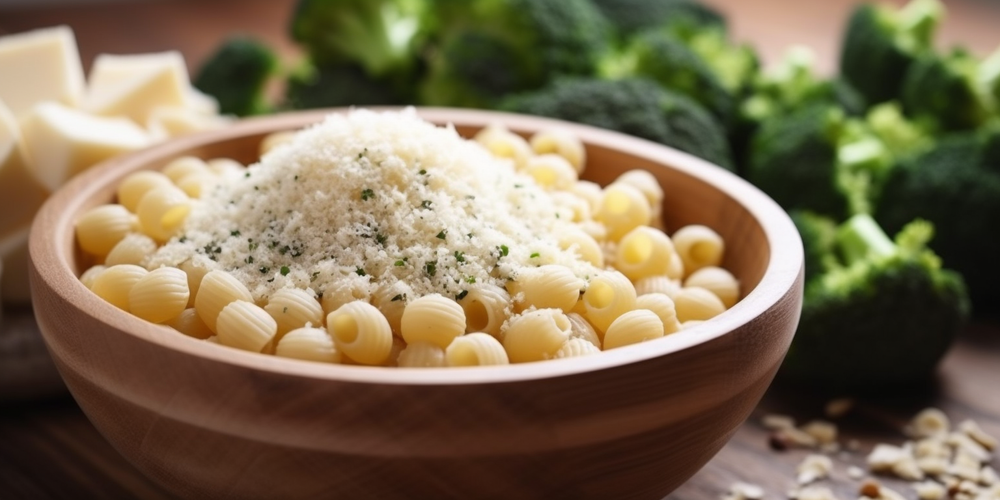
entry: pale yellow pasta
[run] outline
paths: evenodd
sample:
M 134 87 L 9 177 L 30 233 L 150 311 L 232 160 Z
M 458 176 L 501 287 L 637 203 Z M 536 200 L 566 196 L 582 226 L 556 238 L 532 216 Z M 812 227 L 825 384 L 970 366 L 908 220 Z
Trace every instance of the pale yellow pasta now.
M 497 286 L 487 284 L 485 285 L 478 285 L 470 289 L 468 294 L 459 301 L 466 317 L 466 332 L 486 332 L 500 339 L 502 325 L 509 315 L 511 307 L 511 299 L 507 291 Z
M 399 337 L 394 335 L 392 337 L 392 342 L 389 355 L 381 365 L 387 367 L 398 367 L 398 360 L 399 356 L 408 344 Z
M 582 142 L 577 136 L 566 130 L 557 128 L 551 128 L 538 131 L 530 137 L 529 143 L 535 154 L 541 155 L 551 153 L 557 154 L 567 160 L 573 167 L 576 173 L 580 174 L 584 171 L 586 162 L 586 151 Z
M 683 322 L 681 325 L 681 329 L 683 330 L 691 328 L 699 325 L 705 322 L 704 320 L 690 320 Z
M 649 310 L 656 314 L 660 319 L 663 325 L 663 334 L 668 335 L 676 332 L 680 330 L 680 323 L 677 318 L 676 308 L 672 299 L 666 295 L 661 293 L 651 293 L 649 294 L 641 295 L 637 297 L 636 308 L 641 309 Z
M 159 241 L 168 241 L 182 225 L 191 209 L 192 201 L 183 191 L 174 186 L 155 187 L 145 194 L 137 208 L 137 214 L 143 232 Z
M 527 160 L 524 167 L 524 172 L 531 176 L 539 186 L 548 190 L 567 190 L 577 181 L 577 172 L 569 162 L 561 156 L 553 154 L 545 154 L 532 157 Z
M 659 338 L 664 335 L 664 328 L 659 316 L 651 311 L 643 309 L 636 309 L 619 316 L 609 327 L 605 333 L 603 344 L 605 350 L 616 348 Z
M 596 348 L 600 349 L 602 344 L 600 338 L 592 325 L 580 314 L 575 312 L 567 313 L 567 317 L 571 325 L 570 339 L 581 339 L 593 344 Z
M 280 145 L 290 143 L 296 134 L 296 131 L 281 131 L 269 134 L 261 141 L 259 151 L 260 156 L 263 156 Z
M 295 329 L 303 328 L 310 324 L 314 326 L 321 326 L 324 318 L 324 312 L 318 300 L 307 290 L 295 288 L 284 288 L 272 294 L 264 308 L 275 320 L 278 327 L 276 335 L 279 339 L 288 332 Z
M 176 185 L 192 199 L 199 199 L 212 190 L 219 182 L 219 177 L 213 173 L 206 170 L 206 171 L 191 173 L 177 181 Z
M 565 313 L 557 309 L 539 309 L 529 311 L 512 317 L 507 326 L 503 341 L 503 346 L 511 363 L 516 363 L 545 360 L 553 358 L 558 351 L 569 338 L 572 331 L 572 326 Z
M 253 299 L 247 287 L 229 273 L 221 270 L 212 270 L 205 274 L 201 281 L 196 294 L 194 306 L 202 320 L 213 332 L 218 333 L 216 322 L 221 311 L 229 304 L 239 300 L 252 303 Z
M 217 176 L 224 176 L 241 174 L 245 173 L 245 166 L 238 161 L 228 158 L 213 158 L 206 162 L 209 171 Z
M 378 308 L 387 319 L 395 336 L 401 335 L 401 321 L 404 309 L 407 303 L 414 295 L 411 287 L 405 281 L 397 281 L 391 284 L 379 287 L 372 296 L 372 304 Z
M 147 269 L 134 265 L 127 264 L 108 267 L 94 279 L 91 290 L 97 295 L 113 305 L 125 311 L 129 311 L 129 296 L 132 288 L 140 279 L 148 273 Z
M 603 188 L 598 184 L 594 182 L 585 180 L 578 180 L 568 191 L 578 196 L 587 201 L 591 209 L 591 213 L 596 212 L 600 206 L 604 195 Z
M 618 177 L 614 182 L 619 182 L 631 185 L 639 190 L 646 198 L 651 209 L 651 218 L 658 218 L 661 214 L 661 209 L 664 197 L 663 190 L 655 176 L 647 170 L 639 169 L 634 169 L 625 172 Z
M 171 327 L 188 336 L 198 339 L 207 339 L 213 336 L 213 333 L 199 316 L 194 308 L 186 308 L 178 315 L 166 322 L 166 325 Z
M 114 246 L 132 230 L 137 217 L 122 205 L 114 204 L 108 204 L 96 207 L 85 212 L 76 222 L 76 236 L 81 249 L 89 254 L 102 257 L 108 254 Z
M 205 342 L 213 344 L 220 345 L 220 343 L 218 339 L 218 336 L 213 334 L 209 337 L 203 340 L 205 341 Z
M 602 222 L 607 228 L 610 241 L 617 241 L 636 227 L 649 224 L 651 217 L 650 205 L 643 194 L 633 186 L 622 183 L 614 183 L 605 188 L 601 203 L 595 213 L 595 220 Z
M 275 355 L 280 357 L 328 363 L 337 363 L 341 362 L 341 356 L 328 332 L 324 329 L 313 327 L 303 327 L 290 330 L 282 336 L 275 346 Z
M 639 226 L 622 237 L 616 248 L 615 268 L 624 274 L 631 280 L 636 281 L 646 277 L 666 274 L 670 266 L 670 260 L 675 257 L 673 245 L 669 237 L 660 230 L 647 226 Z
M 697 270 L 689 275 L 684 282 L 684 287 L 700 287 L 710 291 L 720 298 L 727 309 L 732 307 L 739 299 L 740 295 L 739 282 L 728 270 L 715 266 L 708 266 Z
M 585 356 L 596 354 L 601 352 L 601 350 L 593 344 L 581 338 L 571 338 L 558 350 L 554 356 L 554 358 L 558 359 Z
M 575 226 L 571 226 L 562 229 L 555 234 L 556 240 L 562 249 L 572 251 L 581 259 L 593 265 L 598 268 L 604 268 L 604 255 L 600 245 L 594 238 L 582 229 Z
M 194 307 L 196 298 L 202 281 L 204 277 L 210 270 L 206 265 L 197 265 L 193 259 L 187 259 L 177 267 L 186 273 L 188 280 L 188 285 L 191 295 L 188 305 L 188 307 Z
M 445 350 L 445 357 L 447 366 L 472 366 L 505 365 L 510 363 L 503 345 L 494 337 L 486 333 L 475 332 L 456 337 Z
M 155 323 L 163 323 L 177 316 L 186 309 L 190 294 L 185 273 L 179 269 L 170 267 L 161 267 L 150 272 L 138 280 L 129 292 L 129 311 L 133 314 L 148 321 Z
M 397 366 L 401 367 L 418 368 L 442 367 L 446 366 L 445 350 L 440 346 L 427 342 L 414 342 L 408 344 L 400 353 L 397 359 Z
M 146 258 L 155 252 L 158 247 L 157 243 L 147 235 L 139 233 L 130 233 L 118 242 L 107 255 L 105 259 L 105 265 L 109 266 L 125 264 L 143 265 Z
M 653 293 L 661 293 L 666 295 L 671 298 L 680 290 L 681 286 L 680 282 L 665 275 L 659 276 L 650 276 L 637 280 L 634 284 L 637 296 Z
M 320 301 L 325 315 L 327 315 L 348 303 L 353 302 L 358 300 L 369 301 L 369 293 L 364 282 L 349 278 L 342 281 L 338 282 L 324 290 Z
M 532 268 L 526 268 L 512 281 L 508 282 L 508 287 L 519 311 L 531 307 L 539 309 L 553 308 L 568 312 L 575 306 L 580 297 L 580 292 L 584 285 L 583 281 L 575 276 L 571 270 L 564 266 L 551 264 Z
M 703 267 L 721 265 L 724 251 L 724 242 L 720 235 L 710 228 L 703 225 L 688 225 L 677 230 L 672 237 L 675 248 L 683 262 L 685 275 L 689 275 Z
M 599 243 L 606 241 L 608 238 L 608 229 L 603 223 L 593 220 L 589 220 L 577 224 L 578 227 Z
M 570 220 L 573 222 L 581 223 L 592 219 L 592 212 L 590 204 L 583 198 L 568 191 L 554 191 L 549 193 L 552 200 L 560 211 L 559 219 Z M 569 217 L 564 217 L 562 213 L 568 213 Z
M 393 345 L 393 336 L 388 322 L 378 309 L 366 302 L 360 300 L 345 304 L 327 316 L 327 329 L 338 350 L 355 362 L 367 365 L 379 365 L 385 362 L 390 355 Z
M 708 320 L 724 312 L 726 308 L 721 299 L 709 290 L 698 287 L 683 287 L 673 298 L 678 320 L 682 323 L 692 320 Z
M 169 177 L 159 172 L 153 171 L 140 171 L 129 175 L 120 183 L 117 189 L 117 195 L 119 203 L 132 212 L 136 211 L 139 203 L 146 193 L 155 188 L 172 186 L 173 184 Z
M 674 250 L 673 255 L 670 259 L 666 274 L 671 279 L 678 281 L 682 280 L 686 274 L 684 263 L 675 247 Z
M 79 278 L 81 282 L 85 286 L 89 289 L 93 287 L 93 284 L 97 276 L 99 276 L 108 267 L 104 265 L 94 265 L 86 270 Z
M 240 300 L 236 300 L 226 305 L 218 315 L 216 333 L 220 344 L 252 352 L 262 352 L 269 346 L 277 331 L 277 325 L 273 318 L 262 308 L 251 302 Z
M 430 342 L 442 348 L 447 348 L 453 339 L 466 332 L 466 317 L 463 308 L 455 301 L 444 297 L 439 294 L 430 294 L 418 298 L 408 303 L 405 308 L 401 320 L 401 336 L 408 343 L 423 341 Z
M 615 271 L 605 271 L 591 279 L 590 283 L 582 298 L 586 311 L 586 319 L 600 332 L 605 332 L 614 320 L 626 312 L 635 309 L 636 297 L 635 289 L 631 282 L 622 273 Z
M 528 160 L 533 154 L 528 142 L 520 136 L 510 131 L 503 124 L 495 123 L 483 129 L 474 136 L 474 140 L 483 146 L 496 157 L 509 159 L 513 161 L 515 167 L 520 170 L 526 166 Z
M 208 172 L 207 163 L 200 158 L 189 156 L 184 156 L 171 161 L 160 171 L 174 183 L 176 183 L 185 177 L 193 173 Z

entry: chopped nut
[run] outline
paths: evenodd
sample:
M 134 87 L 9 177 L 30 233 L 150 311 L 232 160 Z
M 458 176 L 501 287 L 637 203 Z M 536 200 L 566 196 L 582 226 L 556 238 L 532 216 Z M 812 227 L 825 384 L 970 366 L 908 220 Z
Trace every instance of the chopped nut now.
M 723 496 L 723 500 L 759 500 L 763 498 L 764 492 L 760 486 L 748 483 L 741 482 L 737 482 L 730 486 L 730 489 L 727 495 Z
M 813 437 L 819 444 L 823 445 L 833 443 L 836 441 L 838 432 L 835 424 L 826 421 L 816 420 L 802 426 L 800 430 Z
M 956 452 L 965 452 L 981 463 L 988 462 L 991 458 L 990 452 L 979 443 L 964 433 L 956 432 L 948 434 L 947 443 L 957 448 Z
M 779 450 L 787 449 L 793 446 L 807 448 L 814 448 L 818 445 L 816 439 L 812 436 L 796 428 L 792 427 L 779 430 L 772 434 L 770 441 L 772 448 Z
M 789 448 L 790 444 L 780 433 L 773 433 L 769 436 L 768 443 L 769 447 L 773 450 L 778 451 L 784 451 Z
M 934 436 L 947 434 L 950 429 L 950 421 L 946 415 L 940 410 L 936 408 L 927 408 L 916 415 L 911 422 L 908 428 L 910 435 L 917 438 Z
M 795 422 L 793 418 L 785 415 L 773 414 L 767 414 L 762 419 L 762 423 L 764 427 L 773 430 L 781 430 L 795 427 Z
M 939 475 L 944 474 L 947 472 L 949 464 L 947 459 L 943 457 L 931 456 L 916 459 L 917 466 L 926 474 L 933 475 Z
M 979 425 L 974 421 L 970 420 L 966 420 L 959 424 L 958 429 L 963 432 L 987 450 L 991 451 L 996 449 L 998 445 L 998 440 L 981 429 Z
M 797 492 L 797 496 L 793 497 L 797 500 L 839 500 L 828 487 L 817 486 L 808 486 L 803 488 Z
M 944 439 L 937 437 L 931 437 L 922 439 L 916 442 L 914 449 L 914 454 L 917 458 L 934 457 L 946 458 L 951 455 L 951 451 Z
M 840 444 L 836 442 L 832 442 L 824 444 L 819 447 L 820 451 L 827 454 L 832 454 L 837 453 L 840 449 Z
M 833 468 L 832 460 L 828 457 L 823 455 L 811 454 L 806 457 L 798 466 L 796 470 L 798 474 L 797 478 L 797 482 L 802 485 L 808 484 L 820 479 L 828 477 Z
M 853 408 L 855 401 L 849 398 L 840 398 L 829 401 L 825 406 L 825 415 L 829 418 L 833 419 L 841 417 L 847 413 Z
M 981 469 L 979 482 L 985 486 L 1000 485 L 1000 477 L 995 470 L 995 469 L 987 465 Z
M 890 468 L 894 474 L 899 477 L 911 481 L 918 481 L 924 478 L 924 471 L 919 467 L 917 462 L 912 455 L 905 455 Z
M 871 471 L 880 472 L 891 471 L 894 465 L 908 455 L 907 451 L 902 448 L 886 444 L 878 444 L 869 455 L 867 458 L 867 462 Z
M 906 500 L 904 496 L 898 492 L 889 488 L 884 486 L 880 486 L 880 500 Z
M 978 492 L 978 486 L 975 482 L 967 480 L 963 480 L 965 481 L 961 481 L 958 487 L 959 492 L 964 493 L 974 494 L 974 493 Z
M 855 479 L 860 479 L 865 476 L 865 471 L 859 467 L 855 466 L 849 466 L 847 469 L 847 473 L 850 478 Z
M 942 485 L 933 481 L 923 481 L 925 482 L 917 483 L 912 485 L 920 500 L 943 500 L 946 498 L 947 492 L 946 488 Z
M 881 485 L 873 479 L 868 479 L 861 483 L 859 490 L 859 494 L 863 497 L 874 499 L 877 499 L 881 497 Z

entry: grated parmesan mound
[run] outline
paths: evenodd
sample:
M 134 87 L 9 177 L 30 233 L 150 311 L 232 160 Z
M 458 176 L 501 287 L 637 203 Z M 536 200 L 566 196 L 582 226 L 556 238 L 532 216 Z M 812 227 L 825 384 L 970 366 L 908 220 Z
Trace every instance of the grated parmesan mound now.
M 228 178 L 193 208 L 180 234 L 152 256 L 147 267 L 176 266 L 189 259 L 197 266 L 226 270 L 248 286 L 255 300 L 263 301 L 282 287 L 307 288 L 318 294 L 347 290 L 359 297 L 373 294 L 378 287 L 404 281 L 411 287 L 413 297 L 436 293 L 455 298 L 476 284 L 488 283 L 502 286 L 525 268 L 545 264 L 562 264 L 586 281 L 596 270 L 573 252 L 562 250 L 552 235 L 571 221 L 559 219 L 552 199 L 530 177 L 516 173 L 511 162 L 496 158 L 476 143 L 460 137 L 452 127 L 439 127 L 420 119 L 412 108 L 397 113 L 355 110 L 345 115 L 335 114 L 295 135 L 293 141 L 268 153 L 241 176 Z

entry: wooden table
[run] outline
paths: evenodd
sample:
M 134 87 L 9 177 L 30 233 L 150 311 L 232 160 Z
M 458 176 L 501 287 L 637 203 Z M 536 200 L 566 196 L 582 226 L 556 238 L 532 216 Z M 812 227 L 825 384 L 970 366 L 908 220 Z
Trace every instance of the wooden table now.
M 236 31 L 254 34 L 278 49 L 288 59 L 298 54 L 283 32 L 293 0 L 261 0 L 151 1 L 49 8 L 0 9 L 0 34 L 56 24 L 68 24 L 74 28 L 85 66 L 99 53 L 133 53 L 176 49 L 182 52 L 193 71 L 225 34 Z M 135 470 L 106 442 L 67 395 L 38 400 L 0 403 L 0 496 L 7 498 L 122 498 L 155 499 L 172 497 Z M 858 481 L 847 477 L 846 465 L 862 465 L 867 451 L 878 442 L 902 443 L 901 427 L 916 412 L 929 405 L 944 409 L 955 422 L 972 417 L 988 432 L 1000 437 L 1000 324 L 970 326 L 943 363 L 937 385 L 908 394 L 858 401 L 853 411 L 839 422 L 843 441 L 858 439 L 862 451 L 836 456 L 833 480 L 825 482 L 843 499 L 856 498 Z M 755 482 L 766 489 L 766 498 L 785 498 L 785 492 L 794 485 L 794 469 L 808 451 L 773 452 L 768 445 L 769 431 L 761 425 L 760 418 L 771 411 L 793 415 L 802 422 L 821 417 L 828 396 L 803 393 L 776 387 L 769 392 L 753 416 L 707 466 L 668 498 L 676 500 L 717 500 L 734 481 Z M 751 41 L 767 61 L 774 62 L 790 43 L 803 43 L 816 49 L 821 71 L 833 71 L 840 29 L 853 1 L 843 0 L 810 3 L 809 9 L 779 0 L 705 0 L 729 14 L 734 38 Z M 1000 19 L 1000 5 L 983 0 L 948 1 L 950 18 L 943 27 L 939 41 L 943 46 L 961 42 L 980 55 L 989 52 L 1000 40 L 994 29 Z M 25 313 L 8 311 L 5 324 L 24 323 Z M 882 479 L 912 499 L 916 494 L 901 482 Z

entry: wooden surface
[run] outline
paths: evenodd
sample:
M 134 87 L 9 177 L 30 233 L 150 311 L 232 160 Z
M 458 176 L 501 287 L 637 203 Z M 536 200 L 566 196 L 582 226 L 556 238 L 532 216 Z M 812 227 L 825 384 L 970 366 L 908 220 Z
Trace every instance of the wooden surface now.
M 65 7 L 4 9 L 0 1 L 0 34 L 56 24 L 70 24 L 75 30 L 85 66 L 100 52 L 123 53 L 179 49 L 193 70 L 226 33 L 235 31 L 256 34 L 274 45 L 289 58 L 297 53 L 282 32 L 293 0 L 151 0 L 122 5 L 94 5 Z M 72 400 L 64 396 L 35 401 L 2 403 L 0 407 L 0 484 L 6 498 L 172 498 L 130 465 L 97 431 Z M 994 323 L 971 326 L 943 363 L 939 384 L 933 388 L 887 399 L 863 401 L 842 424 L 843 437 L 860 439 L 864 451 L 877 442 L 901 442 L 900 426 L 923 406 L 932 405 L 945 409 L 955 420 L 974 418 L 990 433 L 1000 436 L 1000 326 Z M 793 482 L 794 468 L 806 453 L 800 450 L 778 453 L 769 450 L 758 417 L 770 411 L 789 412 L 804 420 L 820 417 L 827 397 L 774 388 L 721 452 L 696 475 L 668 497 L 675 500 L 716 500 L 734 480 L 749 481 L 765 486 L 768 498 L 782 498 Z M 829 73 L 834 67 L 839 29 L 853 1 L 841 0 L 803 4 L 777 0 L 707 0 L 729 14 L 735 38 L 752 42 L 769 62 L 777 58 L 789 43 L 803 43 L 817 50 L 820 67 Z M 1000 4 L 987 0 L 947 1 L 950 15 L 942 29 L 940 45 L 966 44 L 982 55 L 993 49 L 1000 40 L 994 28 L 1000 21 Z M 857 481 L 846 479 L 843 460 L 837 460 L 834 487 L 841 498 L 855 498 Z M 848 456 L 850 463 L 861 463 L 862 454 Z M 916 497 L 911 489 L 900 488 L 909 500 Z M 18 312 L 5 311 L 8 326 Z

